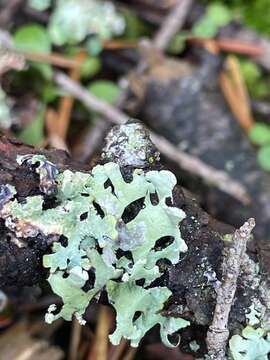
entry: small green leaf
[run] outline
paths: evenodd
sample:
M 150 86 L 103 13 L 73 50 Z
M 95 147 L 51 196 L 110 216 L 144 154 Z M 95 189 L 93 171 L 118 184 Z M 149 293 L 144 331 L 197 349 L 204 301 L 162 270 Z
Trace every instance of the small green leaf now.
M 48 82 L 49 83 L 45 84 L 44 85 L 41 90 L 42 90 L 42 101 L 46 103 L 47 104 L 52 102 L 58 98 L 56 97 L 63 96 L 64 94 L 64 92 L 57 87 L 52 83 Z
M 270 171 L 270 145 L 265 145 L 267 146 L 263 146 L 258 152 L 257 158 L 259 163 L 263 170 Z
M 249 94 L 250 92 L 251 97 L 260 98 L 264 98 L 262 97 L 268 96 L 269 90 L 269 79 L 263 74 L 262 70 L 258 65 L 253 62 L 249 60 L 241 60 L 240 63 L 240 69 L 248 88 Z
M 88 57 L 83 63 L 81 67 L 81 77 L 84 78 L 90 78 L 96 75 L 101 69 L 101 62 L 99 58 L 97 57 Z
M 125 30 L 125 38 L 134 40 L 144 36 L 144 37 L 150 35 L 151 33 L 151 28 L 147 23 L 140 19 L 138 15 L 134 12 L 126 8 L 122 10 L 122 14 L 124 15 L 126 25 Z
M 181 53 L 185 48 L 186 40 L 186 36 L 182 33 L 177 33 L 172 40 L 169 45 L 168 52 L 171 54 L 176 55 Z
M 231 21 L 232 17 L 230 10 L 227 7 L 220 3 L 209 4 L 207 11 L 207 17 L 213 21 L 218 27 L 224 26 L 226 25 Z
M 213 3 L 208 6 L 206 12 L 192 28 L 192 33 L 197 36 L 209 38 L 216 36 L 218 31 L 219 27 L 224 26 L 231 21 L 232 17 L 230 10 L 225 6 L 219 3 Z
M 103 48 L 103 44 L 101 40 L 98 36 L 92 36 L 87 40 L 86 45 L 86 46 L 88 53 L 92 56 L 96 56 L 100 54 Z
M 196 36 L 200 37 L 211 38 L 217 35 L 218 29 L 218 28 L 214 22 L 210 20 L 206 17 L 204 17 L 196 23 L 193 27 L 192 29 L 192 33 Z
M 120 89 L 114 82 L 105 80 L 99 80 L 92 82 L 88 87 L 89 91 L 95 96 L 104 100 L 111 104 L 115 102 L 119 96 L 121 91 L 120 90 Z
M 19 50 L 32 52 L 49 53 L 51 50 L 51 43 L 47 31 L 43 26 L 36 24 L 26 25 L 21 27 L 16 31 L 14 35 L 14 39 L 15 47 Z
M 23 26 L 16 31 L 14 35 L 14 41 L 15 47 L 19 50 L 28 52 L 49 53 L 51 50 L 51 43 L 47 31 L 43 26 L 36 24 L 31 24 Z M 52 76 L 52 70 L 50 65 L 43 63 L 33 62 L 33 66 L 42 74 L 45 79 L 50 79 Z
M 266 124 L 260 123 L 256 123 L 251 129 L 249 133 L 249 137 L 252 143 L 253 143 L 257 145 L 262 145 L 269 144 L 270 146 L 270 126 Z
M 44 108 L 42 108 L 36 115 L 36 116 L 31 123 L 31 124 L 21 131 L 18 137 L 21 141 L 30 145 L 37 145 L 41 143 L 44 137 Z

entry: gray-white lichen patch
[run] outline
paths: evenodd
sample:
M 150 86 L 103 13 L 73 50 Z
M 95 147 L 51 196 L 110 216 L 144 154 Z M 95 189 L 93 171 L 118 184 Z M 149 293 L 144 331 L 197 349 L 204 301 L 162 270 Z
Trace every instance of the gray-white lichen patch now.
M 152 282 L 162 276 L 162 270 L 157 264 L 160 259 L 166 259 L 175 265 L 179 260 L 180 252 L 184 252 L 188 249 L 181 236 L 179 225 L 185 216 L 184 212 L 178 208 L 167 205 L 168 201 L 173 204 L 172 191 L 176 183 L 176 177 L 169 171 L 153 171 L 145 172 L 141 169 L 135 169 L 129 182 L 125 181 L 118 165 L 112 162 L 94 167 L 90 174 L 67 170 L 62 173 L 54 173 L 54 183 L 57 187 L 55 207 L 51 208 L 43 208 L 44 196 L 29 196 L 24 203 L 9 197 L 7 202 L 3 202 L 0 214 L 15 233 L 22 235 L 22 227 L 47 235 L 61 236 L 67 238 L 67 244 L 63 245 L 59 242 L 53 242 L 52 253 L 44 256 L 43 265 L 51 271 L 48 280 L 54 293 L 62 297 L 63 305 L 58 312 L 56 306 L 50 306 L 46 318 L 49 323 L 61 317 L 69 321 L 74 314 L 80 322 L 84 323 L 83 314 L 90 301 L 99 295 L 102 290 L 107 290 L 109 302 L 115 307 L 117 326 L 110 338 L 113 344 L 118 344 L 123 337 L 131 341 L 131 346 L 137 346 L 144 334 L 155 325 L 159 324 L 161 338 L 166 345 L 172 346 L 167 336 L 190 324 L 182 318 L 166 317 L 161 314 L 164 304 L 172 294 L 167 287 L 151 286 Z M 27 160 L 31 165 L 37 162 L 38 168 L 47 163 L 45 159 L 32 156 L 18 160 L 22 163 Z M 133 215 L 127 216 L 131 207 Z
M 139 168 L 143 168 L 148 167 L 159 160 L 160 153 L 155 148 L 150 138 L 147 129 L 139 123 L 131 122 L 124 125 L 114 126 L 107 136 L 106 139 L 106 145 L 103 150 L 102 156 L 103 160 L 116 162 L 122 166 L 131 166 Z
M 268 360 L 268 356 L 270 353 L 270 328 L 269 323 L 270 315 L 269 317 L 270 296 L 268 287 L 261 281 L 259 271 L 257 264 L 250 259 L 246 254 L 245 254 L 242 266 L 242 272 L 240 276 L 244 277 L 244 281 L 246 285 L 260 293 L 260 299 L 254 296 L 251 300 L 251 306 L 247 309 L 246 318 L 246 325 L 240 333 L 232 336 L 229 342 L 229 352 L 232 359 L 237 360 Z
M 124 18 L 116 9 L 113 3 L 114 2 L 93 0 L 58 0 L 50 18 L 49 25 L 49 33 L 53 43 L 57 45 L 62 45 L 66 43 L 75 44 L 80 42 L 90 35 L 97 35 L 101 40 L 106 40 L 116 35 L 121 35 L 125 28 L 125 22 Z

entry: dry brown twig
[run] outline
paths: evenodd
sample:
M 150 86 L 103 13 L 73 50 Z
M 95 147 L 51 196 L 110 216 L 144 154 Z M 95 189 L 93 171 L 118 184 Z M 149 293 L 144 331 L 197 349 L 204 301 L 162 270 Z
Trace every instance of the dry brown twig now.
M 82 327 L 81 326 L 76 318 L 73 318 L 72 322 L 72 326 L 71 337 L 69 348 L 68 360 L 76 360 L 77 358 L 78 350 L 81 337 L 81 331 Z
M 65 141 L 67 134 L 69 126 L 72 110 L 74 103 L 74 99 L 71 95 L 67 95 L 63 97 L 62 97 L 60 101 L 59 106 L 57 124 L 57 135 L 64 141 Z M 86 58 L 86 56 L 85 52 L 81 51 L 75 57 L 76 62 L 77 60 L 78 66 L 70 70 L 69 75 L 71 79 L 75 81 L 79 81 L 80 77 L 81 66 L 83 62 Z
M 237 281 L 240 271 L 241 264 L 246 251 L 247 242 L 255 225 L 255 221 L 252 217 L 241 227 L 234 232 L 231 245 L 228 249 L 225 255 L 222 266 L 223 275 L 222 276 L 222 283 L 217 290 L 217 300 L 212 323 L 208 331 L 207 336 L 208 358 L 215 360 L 224 360 L 225 356 L 227 342 L 229 337 L 228 322 L 229 315 L 234 298 L 237 285 Z
M 45 122 L 47 133 L 47 139 L 50 145 L 50 146 L 67 151 L 69 153 L 69 149 L 67 147 L 65 140 L 59 136 L 58 131 L 58 121 L 57 123 L 58 114 L 56 111 L 51 108 L 47 108 L 45 115 Z
M 187 36 L 186 40 L 193 44 L 205 47 L 206 44 L 210 42 L 216 47 L 217 51 L 223 51 L 233 53 L 241 54 L 256 57 L 262 56 L 265 52 L 265 49 L 261 46 L 253 42 L 245 42 L 238 40 L 233 39 L 235 38 L 224 38 L 214 39 L 202 38 L 194 36 Z
M 128 344 L 128 341 L 126 339 L 122 338 L 119 345 L 115 346 L 111 346 L 111 348 L 109 352 L 108 356 L 110 360 L 119 360 L 122 356 L 125 351 L 126 348 Z
M 179 29 L 183 26 L 186 19 L 188 13 L 192 5 L 193 0 L 178 0 L 173 8 L 164 20 L 162 25 L 156 35 L 153 41 L 153 47 L 162 51 L 165 51 L 168 45 L 172 39 Z
M 107 360 L 108 348 L 108 336 L 110 332 L 111 322 L 112 318 L 111 317 L 111 309 L 108 307 L 100 304 L 99 309 L 97 328 L 95 338 L 95 340 L 93 344 L 91 344 L 90 352 L 87 359 L 90 360 Z
M 225 172 L 215 169 L 193 156 L 182 151 L 172 144 L 165 138 L 150 131 L 150 135 L 157 148 L 168 158 L 176 163 L 182 168 L 202 178 L 205 182 L 209 183 L 224 192 L 230 195 L 239 201 L 245 204 L 249 203 L 250 199 L 247 191 L 243 185 L 229 177 Z M 98 112 L 100 114 L 111 123 L 120 125 L 126 123 L 130 118 L 120 110 L 98 98 L 91 94 L 78 83 L 72 80 L 64 74 L 57 71 L 54 76 L 55 82 L 65 91 L 73 95 L 77 99 L 81 101 L 89 110 Z
M 49 54 L 43 53 L 24 51 L 18 52 L 23 55 L 25 59 L 30 61 L 37 62 L 45 63 L 56 66 L 69 69 L 74 69 L 78 68 L 81 64 L 80 60 L 78 59 L 73 59 L 58 53 L 47 53 Z

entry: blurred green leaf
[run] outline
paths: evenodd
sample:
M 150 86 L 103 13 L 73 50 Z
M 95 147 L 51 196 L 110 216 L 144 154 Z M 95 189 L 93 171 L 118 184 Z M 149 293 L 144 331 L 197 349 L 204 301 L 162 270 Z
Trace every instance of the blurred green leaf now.
M 101 62 L 99 58 L 97 57 L 88 57 L 83 63 L 81 67 L 80 72 L 82 78 L 90 78 L 96 75 L 101 69 Z
M 51 0 L 28 0 L 28 6 L 33 8 L 34 9 L 39 11 L 43 11 L 49 8 L 51 4 Z
M 241 72 L 245 79 L 248 83 L 252 83 L 260 78 L 262 74 L 262 72 L 258 65 L 251 61 L 247 60 L 241 60 L 240 62 L 240 66 Z
M 30 145 L 37 145 L 41 143 L 43 141 L 44 137 L 44 119 L 45 111 L 43 106 L 37 113 L 30 125 L 29 125 L 20 132 L 17 137 L 23 142 Z
M 265 145 L 267 146 L 264 146 L 258 151 L 257 158 L 260 165 L 262 169 L 267 170 L 265 171 L 270 171 L 270 145 Z
M 247 25 L 253 28 L 257 31 L 265 35 L 270 36 L 270 20 L 269 11 L 270 5 L 269 0 L 253 0 L 245 1 L 247 0 L 243 0 L 241 1 L 242 9 L 242 13 L 245 21 Z
M 227 25 L 231 20 L 232 19 L 232 15 L 231 12 L 228 7 L 220 3 L 209 4 L 207 11 L 207 17 L 212 20 L 212 22 L 216 24 L 216 26 L 220 26 L 219 27 Z
M 175 55 L 180 54 L 185 48 L 186 42 L 186 38 L 185 34 L 181 33 L 179 33 L 175 35 L 169 45 L 168 49 L 168 53 Z
M 96 36 L 92 36 L 87 40 L 86 45 L 86 46 L 88 53 L 92 56 L 96 56 L 100 54 L 103 48 L 103 44 L 101 40 L 101 39 Z
M 51 44 L 49 36 L 48 36 L 46 28 L 40 25 L 36 24 L 26 25 L 21 27 L 15 32 L 14 37 L 14 41 L 15 47 L 19 50 L 29 52 L 50 53 L 51 49 Z M 49 79 L 52 77 L 52 69 L 50 65 L 42 63 L 36 62 L 32 62 L 33 66 L 39 71 L 40 71 L 44 78 Z
M 119 96 L 121 92 L 120 88 L 113 82 L 112 81 L 104 80 L 99 80 L 92 82 L 88 87 L 88 89 L 91 93 L 97 97 L 102 99 L 111 104 L 115 102 Z
M 42 74 L 45 79 L 50 80 L 52 79 L 53 71 L 51 66 L 47 64 L 38 63 L 34 63 L 33 66 Z
M 257 145 L 262 145 L 269 144 L 270 146 L 270 126 L 266 124 L 260 123 L 256 123 L 252 128 L 249 133 L 249 137 L 252 142 L 253 143 Z
M 125 39 L 135 40 L 143 36 L 147 36 L 150 35 L 151 31 L 151 27 L 140 19 L 136 14 L 136 13 L 126 8 L 122 10 L 122 14 L 124 15 L 126 25 L 125 30 Z
M 207 18 L 203 18 L 200 20 L 193 26 L 192 31 L 193 35 L 200 37 L 211 38 L 217 35 L 218 29 L 218 28 L 215 23 L 210 20 Z
M 59 96 L 63 96 L 63 91 L 61 90 L 52 83 L 46 83 L 42 88 L 42 92 L 41 97 L 42 95 L 42 101 L 47 104 L 52 102 L 56 100 Z
M 25 25 L 21 27 L 15 32 L 14 37 L 14 41 L 15 47 L 19 50 L 32 52 L 49 53 L 51 50 L 51 44 L 49 36 L 48 36 L 46 28 L 40 25 L 36 24 L 28 24 L 30 25 Z
M 240 63 L 240 69 L 248 88 L 249 92 L 252 97 L 258 97 L 256 98 L 263 97 L 269 95 L 269 78 L 263 74 L 262 70 L 261 69 L 258 65 L 253 62 L 249 60 L 241 60 Z
M 232 18 L 232 14 L 230 10 L 224 5 L 220 3 L 215 3 L 208 5 L 206 12 L 194 25 L 192 29 L 192 33 L 196 36 L 202 37 L 211 38 L 217 35 L 220 26 L 224 26 L 230 22 Z

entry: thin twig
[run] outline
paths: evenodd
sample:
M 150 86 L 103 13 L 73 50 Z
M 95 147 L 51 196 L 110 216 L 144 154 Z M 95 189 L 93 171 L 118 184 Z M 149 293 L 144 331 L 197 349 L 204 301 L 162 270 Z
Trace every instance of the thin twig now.
M 47 138 L 50 145 L 51 146 L 55 148 L 64 150 L 68 152 L 69 152 L 67 145 L 65 141 L 58 133 L 58 113 L 54 110 L 50 108 L 47 108 L 45 115 L 45 122 L 47 133 Z
M 133 360 L 137 352 L 137 348 L 132 347 L 131 346 L 125 355 L 124 354 L 123 360 Z
M 162 25 L 156 35 L 153 41 L 153 46 L 157 49 L 164 51 L 165 50 L 175 34 L 176 34 L 184 24 L 187 15 L 191 7 L 193 0 L 177 0 L 176 4 L 165 19 Z
M 83 103 L 90 111 L 94 111 L 103 115 L 106 119 L 111 121 L 112 123 L 120 125 L 125 123 L 130 118 L 126 115 L 121 111 L 111 105 L 108 104 L 104 101 L 91 94 L 88 90 L 82 87 L 79 83 L 74 81 L 67 76 L 63 73 L 59 72 L 55 72 L 54 77 L 55 82 L 60 86 L 63 90 L 72 95 Z
M 251 218 L 238 230 L 236 230 L 233 236 L 232 243 L 227 252 L 224 258 L 222 266 L 223 273 L 221 286 L 217 290 L 217 300 L 212 323 L 207 334 L 207 339 L 208 355 L 210 359 L 219 360 L 225 360 L 226 347 L 229 335 L 228 322 L 229 315 L 234 298 L 237 285 L 237 281 L 240 271 L 241 264 L 246 251 L 247 242 L 255 225 L 255 220 Z
M 37 62 L 45 63 L 64 68 L 72 69 L 77 68 L 81 65 L 81 61 L 78 59 L 73 59 L 57 53 L 47 53 L 49 54 L 43 53 L 20 51 L 22 52 L 18 52 L 23 55 L 27 60 Z
M 168 158 L 178 164 L 181 168 L 202 178 L 206 182 L 216 187 L 222 191 L 230 195 L 239 201 L 245 204 L 250 203 L 250 198 L 247 191 L 243 185 L 232 179 L 224 172 L 216 169 L 204 163 L 204 162 L 197 158 L 180 150 L 163 137 L 156 134 L 150 131 L 150 135 L 157 148 Z M 91 94 L 78 83 L 72 80 L 64 74 L 57 72 L 54 76 L 55 82 L 65 91 L 73 95 L 77 99 L 81 101 L 90 111 L 95 111 L 104 116 L 104 118 L 112 123 L 120 125 L 125 123 L 129 120 L 128 116 L 118 109 Z
M 119 345 L 112 347 L 111 348 L 109 353 L 108 356 L 110 360 L 119 360 L 122 355 L 124 352 L 127 346 L 127 340 L 123 338 L 122 338 Z
M 223 51 L 232 53 L 236 53 L 245 55 L 254 56 L 261 56 L 265 53 L 265 49 L 261 46 L 253 42 L 245 42 L 231 38 L 208 39 L 192 36 L 187 36 L 186 40 L 194 44 L 202 46 L 205 46 L 205 42 L 206 43 L 210 41 L 215 45 L 218 50 L 219 51 Z
M 111 323 L 111 313 L 110 309 L 106 306 L 100 305 L 99 309 L 98 320 L 95 338 L 95 341 L 93 345 L 91 345 L 91 350 L 88 357 L 88 360 L 105 360 L 107 359 L 108 347 L 108 336 L 110 331 Z
M 74 103 L 74 99 L 71 95 L 67 95 L 63 97 L 62 97 L 59 104 L 58 117 L 57 124 L 57 135 L 64 140 L 66 140 L 66 138 L 70 122 L 70 121 L 72 110 Z M 70 69 L 69 75 L 72 80 L 77 81 L 80 79 L 80 67 L 82 63 L 85 59 L 86 58 L 86 54 L 84 52 L 80 52 L 75 56 L 75 60 L 78 62 L 78 66 L 76 68 Z
M 78 349 L 80 341 L 81 335 L 81 331 L 82 327 L 81 326 L 76 318 L 73 318 L 72 324 L 71 337 L 69 349 L 68 360 L 75 360 L 79 357 L 77 357 L 78 353 Z

